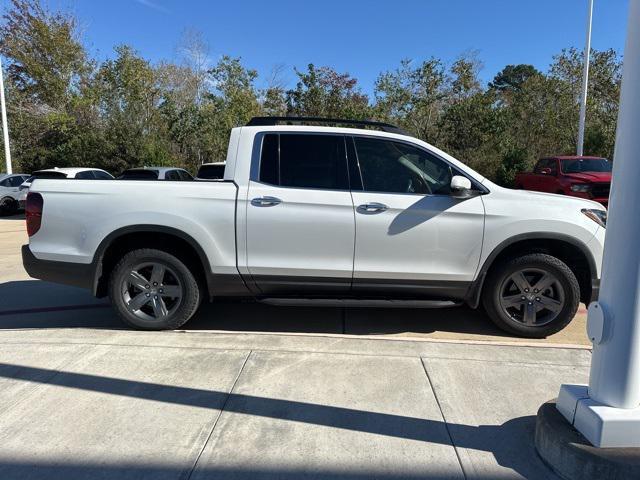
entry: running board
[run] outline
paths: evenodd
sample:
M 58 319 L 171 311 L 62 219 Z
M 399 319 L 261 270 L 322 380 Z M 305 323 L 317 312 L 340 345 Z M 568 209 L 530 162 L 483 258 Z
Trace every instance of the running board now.
M 308 306 L 331 307 L 357 307 L 390 308 L 427 308 L 432 309 L 457 307 L 464 303 L 445 300 L 401 300 L 379 299 L 343 299 L 321 298 L 263 298 L 258 301 L 267 305 L 281 306 Z

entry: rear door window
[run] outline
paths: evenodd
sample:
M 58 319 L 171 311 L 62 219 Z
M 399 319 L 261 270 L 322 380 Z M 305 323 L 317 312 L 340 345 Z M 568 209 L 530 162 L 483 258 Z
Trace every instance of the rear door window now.
M 91 179 L 91 180 L 95 179 L 95 177 L 92 171 L 88 170 L 90 171 L 86 171 L 78 172 L 75 176 L 76 179 Z
M 260 169 L 260 178 L 261 182 L 287 187 L 339 190 L 345 190 L 349 188 L 344 135 L 294 134 L 266 134 L 263 140 Z
M 93 172 L 96 179 L 101 180 L 108 180 L 113 179 L 113 177 L 107 173 L 102 171 L 96 170 L 93 171 Z

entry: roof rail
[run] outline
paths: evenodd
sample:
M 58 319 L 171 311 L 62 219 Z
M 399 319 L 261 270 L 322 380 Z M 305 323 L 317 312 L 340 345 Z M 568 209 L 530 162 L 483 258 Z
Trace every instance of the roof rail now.
M 289 116 L 274 116 L 270 117 L 254 117 L 250 119 L 246 126 L 273 126 L 284 123 L 324 123 L 348 125 L 359 127 L 375 127 L 385 132 L 405 135 L 409 135 L 407 132 L 394 125 L 382 122 L 363 120 L 342 119 L 318 117 Z

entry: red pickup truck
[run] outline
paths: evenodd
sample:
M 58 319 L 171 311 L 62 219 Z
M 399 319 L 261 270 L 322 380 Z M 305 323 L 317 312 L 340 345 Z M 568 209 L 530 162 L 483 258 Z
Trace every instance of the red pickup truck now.
M 531 173 L 520 173 L 516 174 L 515 182 L 516 188 L 535 191 L 561 194 L 590 199 L 607 206 L 610 188 L 612 165 L 607 159 L 598 157 L 578 156 L 557 156 L 540 159 Z

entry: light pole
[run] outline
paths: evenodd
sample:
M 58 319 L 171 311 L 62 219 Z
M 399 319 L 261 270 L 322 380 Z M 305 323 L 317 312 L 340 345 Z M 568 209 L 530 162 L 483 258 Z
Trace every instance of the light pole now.
M 11 158 L 9 141 L 8 126 L 6 111 L 5 97 L 4 88 L 3 75 L 2 62 L 0 57 L 0 105 L 4 145 L 6 165 L 6 173 L 11 175 L 12 169 Z
M 584 137 L 586 110 L 589 69 L 590 53 L 592 20 L 593 4 L 593 0 L 588 0 L 588 4 L 586 36 L 586 40 L 584 52 L 584 60 L 582 84 L 580 103 L 579 126 L 577 144 L 577 156 L 583 156 Z
M 589 305 L 588 330 L 593 346 L 589 386 L 563 385 L 557 401 L 558 410 L 596 447 L 640 447 L 640 218 L 631 206 L 640 204 L 640 191 L 637 187 L 640 169 L 637 153 L 640 149 L 640 93 L 637 87 L 640 82 L 640 0 L 630 0 L 623 68 L 623 74 L 613 168 L 613 177 L 602 271 L 602 283 L 598 302 Z

